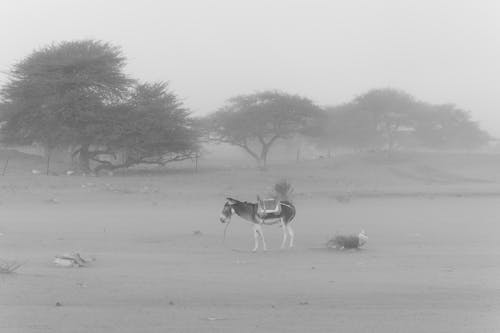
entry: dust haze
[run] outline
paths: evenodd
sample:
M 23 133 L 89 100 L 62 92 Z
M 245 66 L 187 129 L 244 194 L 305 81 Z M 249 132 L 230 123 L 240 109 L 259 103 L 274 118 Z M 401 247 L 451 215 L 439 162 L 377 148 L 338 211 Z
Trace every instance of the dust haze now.
M 404 332 L 498 332 L 500 328 L 500 251 L 498 213 L 500 205 L 500 119 L 498 115 L 500 76 L 500 3 L 496 1 L 284 1 L 124 1 L 0 0 L 0 35 L 3 43 L 0 55 L 0 332 Z
M 153 1 L 44 1 L 22 0 L 15 3 L 5 0 L 0 3 L 0 35 L 3 42 L 0 66 L 2 72 L 35 48 L 57 41 L 90 38 L 111 41 L 123 47 L 129 59 L 128 72 L 145 80 L 160 80 L 169 81 L 191 109 L 198 114 L 205 114 L 218 108 L 228 97 L 257 90 L 276 89 L 307 95 L 320 105 L 340 104 L 374 87 L 389 87 L 402 89 L 424 100 L 435 103 L 454 103 L 472 112 L 474 118 L 495 135 L 500 133 L 497 111 L 500 101 L 496 89 L 499 85 L 500 31 L 500 4 L 495 0 L 473 1 L 312 1 L 220 1 L 210 2 L 190 0 L 161 2 Z

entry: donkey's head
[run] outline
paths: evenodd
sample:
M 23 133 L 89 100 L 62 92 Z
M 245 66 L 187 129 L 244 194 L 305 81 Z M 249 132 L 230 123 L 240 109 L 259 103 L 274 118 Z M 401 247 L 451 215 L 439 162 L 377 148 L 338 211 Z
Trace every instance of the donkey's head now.
M 228 223 L 232 220 L 231 219 L 233 212 L 233 208 L 232 206 L 235 202 L 235 200 L 231 198 L 227 198 L 227 200 L 224 205 L 220 216 L 220 222 L 223 223 Z

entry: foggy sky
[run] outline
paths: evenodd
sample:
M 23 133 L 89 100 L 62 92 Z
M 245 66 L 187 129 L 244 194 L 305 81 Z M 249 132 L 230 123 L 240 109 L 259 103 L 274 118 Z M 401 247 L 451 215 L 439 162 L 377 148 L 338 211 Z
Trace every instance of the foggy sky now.
M 389 87 L 402 89 L 422 100 L 434 103 L 453 103 L 471 112 L 473 118 L 494 135 L 500 136 L 500 0 L 364 0 L 245 0 L 138 0 L 0 0 L 0 72 L 5 72 L 15 63 L 35 49 L 55 41 L 91 38 L 111 42 L 122 47 L 128 59 L 127 73 L 144 81 L 169 81 L 171 88 L 183 98 L 186 105 L 199 115 L 213 111 L 233 95 L 267 89 L 277 89 L 306 96 L 323 106 L 346 102 L 371 88 Z M 0 73 L 0 83 L 5 81 L 5 75 Z

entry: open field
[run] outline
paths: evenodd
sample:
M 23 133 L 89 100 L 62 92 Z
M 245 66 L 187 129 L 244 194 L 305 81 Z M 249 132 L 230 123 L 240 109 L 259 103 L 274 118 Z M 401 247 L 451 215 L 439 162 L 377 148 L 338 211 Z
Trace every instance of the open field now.
M 40 160 L 11 161 L 11 170 L 0 181 L 0 258 L 26 262 L 16 274 L 0 275 L 0 332 L 368 332 L 500 332 L 500 157 L 493 155 L 441 155 L 424 154 L 417 156 L 402 155 L 391 161 L 368 156 L 276 164 L 266 173 L 233 162 L 217 163 L 202 162 L 198 174 L 179 166 L 164 172 L 126 172 L 113 177 L 51 176 L 31 175 L 30 170 L 44 163 Z M 270 251 L 251 253 L 253 238 L 249 224 L 235 217 L 229 228 L 227 242 L 222 244 L 223 226 L 217 221 L 226 195 L 252 201 L 257 193 L 265 193 L 280 176 L 288 177 L 294 183 L 297 216 L 293 224 L 296 234 L 296 248 L 279 251 L 281 229 L 267 226 L 264 230 Z M 370 237 L 364 250 L 339 252 L 322 248 L 327 239 L 336 232 L 347 233 L 358 232 L 363 227 Z M 51 264 L 54 255 L 74 251 L 94 256 L 96 261 L 84 268 L 59 268 Z

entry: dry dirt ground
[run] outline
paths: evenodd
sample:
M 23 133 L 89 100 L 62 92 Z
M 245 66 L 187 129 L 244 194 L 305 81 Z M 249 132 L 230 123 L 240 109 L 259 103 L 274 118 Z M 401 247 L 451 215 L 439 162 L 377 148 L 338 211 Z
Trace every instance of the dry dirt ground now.
M 275 167 L 266 173 L 243 169 L 212 169 L 195 174 L 174 170 L 163 175 L 121 175 L 113 177 L 47 176 L 14 173 L 0 178 L 0 258 L 25 262 L 16 274 L 0 275 L 0 332 L 373 332 L 500 332 L 500 185 L 490 163 L 479 172 L 477 166 L 452 171 L 421 160 L 416 163 L 376 166 L 358 171 L 358 164 L 333 164 L 325 162 L 289 167 Z M 226 243 L 222 243 L 223 226 L 217 221 L 226 195 L 251 200 L 283 173 L 295 181 L 297 216 L 293 223 L 296 233 L 296 248 L 279 251 L 281 229 L 267 226 L 264 230 L 270 250 L 251 254 L 253 239 L 249 223 L 235 218 L 229 228 Z M 324 249 L 323 244 L 336 232 L 347 233 L 358 232 L 362 227 L 368 232 L 369 242 L 361 251 L 337 251 Z M 90 266 L 81 268 L 58 268 L 51 263 L 55 254 L 77 251 L 97 258 Z

